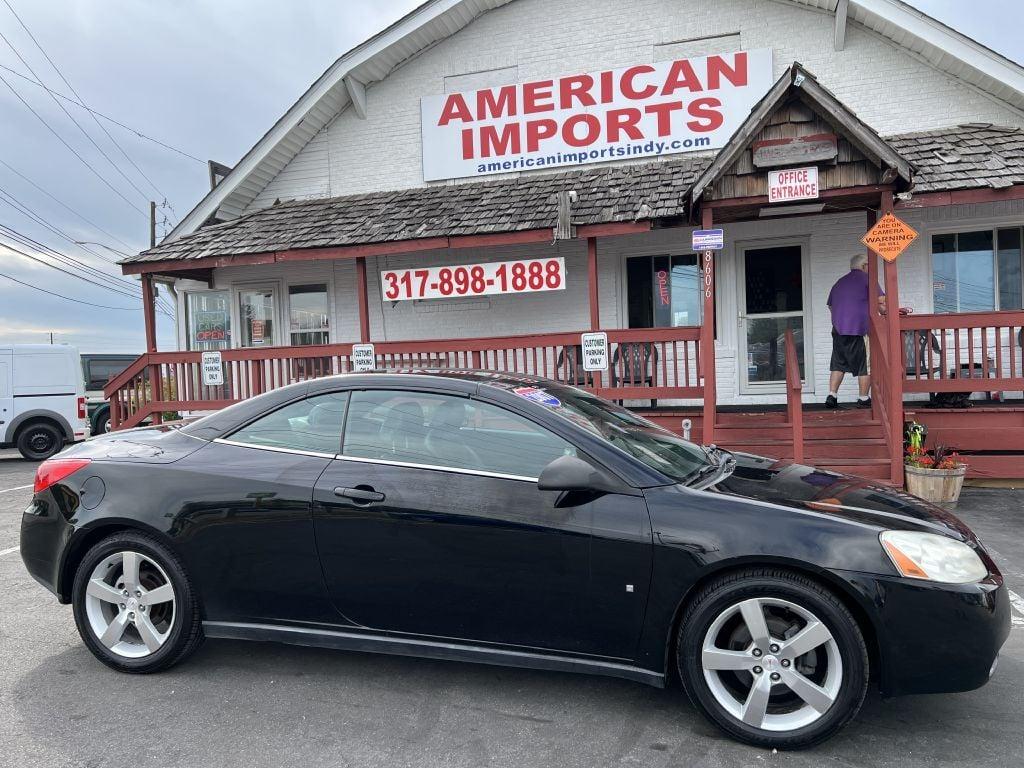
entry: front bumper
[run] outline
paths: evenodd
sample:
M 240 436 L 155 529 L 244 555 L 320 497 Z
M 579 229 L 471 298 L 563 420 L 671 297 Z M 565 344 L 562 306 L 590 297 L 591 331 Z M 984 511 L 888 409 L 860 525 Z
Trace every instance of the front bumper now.
M 990 583 L 952 585 L 870 574 L 836 571 L 837 575 L 855 589 L 871 615 L 877 640 L 881 670 L 880 684 L 883 695 L 955 692 L 977 689 L 988 681 L 999 652 L 1010 631 L 1011 619 L 1008 590 L 1000 578 Z

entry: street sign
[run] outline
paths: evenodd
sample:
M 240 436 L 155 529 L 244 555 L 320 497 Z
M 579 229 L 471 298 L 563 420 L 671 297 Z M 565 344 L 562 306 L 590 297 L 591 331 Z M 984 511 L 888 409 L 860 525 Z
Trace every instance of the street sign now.
M 699 251 L 724 248 L 724 231 L 721 229 L 711 229 L 709 230 L 694 230 L 692 233 L 692 250 Z
M 768 191 L 769 203 L 774 203 L 819 198 L 819 192 L 818 169 L 817 166 L 768 171 Z
M 203 386 L 222 386 L 224 382 L 222 356 L 220 351 L 207 351 L 202 353 L 201 364 Z
M 374 345 L 372 344 L 354 344 L 352 348 L 351 362 L 353 370 L 357 372 L 372 370 L 376 367 Z
M 606 332 L 595 332 L 591 333 L 582 333 L 581 342 L 583 358 L 583 371 L 603 371 L 608 369 L 608 338 Z
M 864 244 L 888 262 L 892 262 L 917 238 L 918 234 L 915 230 L 891 213 L 887 213 L 870 229 L 862 239 Z

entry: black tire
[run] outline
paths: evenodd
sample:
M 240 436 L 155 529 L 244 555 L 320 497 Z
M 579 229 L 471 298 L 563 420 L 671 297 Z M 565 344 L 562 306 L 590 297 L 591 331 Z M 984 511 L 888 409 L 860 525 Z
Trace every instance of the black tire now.
M 75 575 L 72 594 L 72 603 L 76 625 L 86 647 L 104 664 L 120 672 L 143 674 L 163 671 L 184 660 L 201 645 L 203 638 L 201 614 L 196 594 L 179 557 L 154 537 L 137 531 L 121 531 L 99 542 L 90 549 L 79 564 Z M 140 553 L 163 569 L 173 587 L 175 604 L 166 640 L 159 649 L 142 658 L 127 658 L 114 652 L 101 643 L 92 627 L 86 608 L 86 591 L 90 577 L 95 567 L 105 559 L 124 551 Z
M 701 590 L 688 604 L 680 624 L 677 647 L 677 663 L 685 690 L 693 703 L 710 721 L 735 739 L 755 746 L 788 749 L 806 748 L 832 737 L 857 714 L 865 698 L 869 677 L 869 659 L 863 635 L 854 617 L 836 596 L 817 582 L 796 573 L 774 568 L 753 568 L 722 577 Z M 814 722 L 791 730 L 775 731 L 747 725 L 719 702 L 705 677 L 702 661 L 704 638 L 717 618 L 739 603 L 753 598 L 783 600 L 809 611 L 830 630 L 842 663 L 842 678 L 833 702 Z
M 51 457 L 56 454 L 62 449 L 64 442 L 64 436 L 56 426 L 49 422 L 41 421 L 28 424 L 20 428 L 16 441 L 17 447 L 24 459 L 31 461 L 42 461 Z
M 93 428 L 93 435 L 101 435 L 109 432 L 110 414 L 109 409 L 104 409 L 96 415 L 96 416 Z

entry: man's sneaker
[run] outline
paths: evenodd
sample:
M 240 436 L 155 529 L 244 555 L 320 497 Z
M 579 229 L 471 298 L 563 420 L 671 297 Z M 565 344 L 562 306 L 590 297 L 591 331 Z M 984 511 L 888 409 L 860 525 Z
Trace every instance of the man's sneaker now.
M 871 408 L 872 403 L 870 398 L 865 399 L 858 399 L 856 405 L 857 408 L 866 409 Z
M 832 395 L 828 395 L 826 399 L 825 404 L 826 408 L 833 409 L 838 408 L 838 402 L 836 397 Z

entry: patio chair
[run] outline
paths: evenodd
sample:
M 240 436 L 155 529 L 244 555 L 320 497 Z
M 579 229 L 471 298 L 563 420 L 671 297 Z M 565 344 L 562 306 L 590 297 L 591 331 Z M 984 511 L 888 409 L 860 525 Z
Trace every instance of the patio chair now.
M 623 342 L 618 344 L 613 356 L 611 375 L 612 386 L 654 386 L 654 372 L 658 362 L 658 351 L 651 342 Z M 657 399 L 651 399 L 651 407 L 657 407 Z
M 563 369 L 563 376 L 559 381 L 576 386 L 592 386 L 594 382 L 593 372 L 585 371 L 583 367 L 582 345 L 568 345 L 560 349 L 556 363 L 556 370 Z

